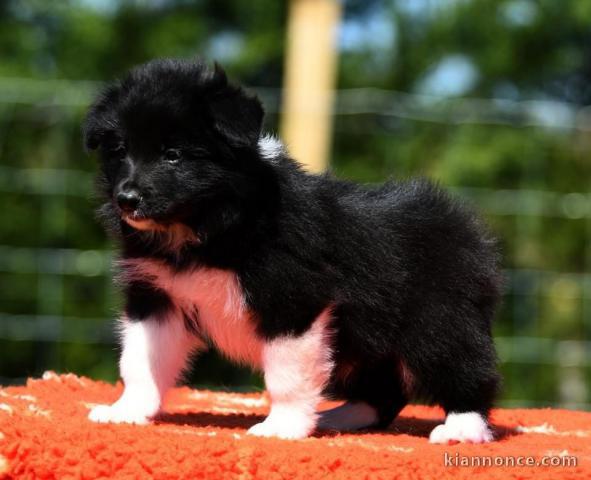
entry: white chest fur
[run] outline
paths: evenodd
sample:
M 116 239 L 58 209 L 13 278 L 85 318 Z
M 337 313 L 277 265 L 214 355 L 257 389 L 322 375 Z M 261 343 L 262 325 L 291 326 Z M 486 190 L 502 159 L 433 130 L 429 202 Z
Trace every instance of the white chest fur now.
M 126 280 L 137 280 L 150 281 L 159 288 L 167 292 L 177 307 L 189 312 L 196 308 L 199 313 L 199 327 L 214 343 L 218 349 L 233 360 L 253 366 L 260 366 L 263 341 L 256 333 L 252 315 L 246 304 L 243 291 L 235 274 L 230 271 L 208 268 L 199 268 L 176 273 L 161 261 L 141 259 L 143 260 L 126 260 L 122 262 L 123 274 Z M 179 314 L 174 321 L 184 321 Z

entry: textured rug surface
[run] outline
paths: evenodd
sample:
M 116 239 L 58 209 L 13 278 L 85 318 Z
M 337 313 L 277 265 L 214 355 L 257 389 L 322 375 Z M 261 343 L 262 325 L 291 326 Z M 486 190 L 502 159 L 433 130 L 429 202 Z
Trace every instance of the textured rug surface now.
M 321 432 L 309 439 L 293 441 L 254 438 L 246 435 L 246 429 L 263 418 L 269 407 L 267 397 L 259 394 L 235 394 L 192 390 L 187 388 L 176 388 L 167 399 L 166 412 L 155 424 L 146 426 L 92 424 L 85 418 L 94 404 L 114 402 L 121 390 L 121 384 L 115 386 L 72 375 L 57 375 L 48 371 L 41 380 L 29 380 L 26 386 L 0 389 L 0 478 L 85 479 L 108 478 L 143 479 L 147 478 L 178 479 L 313 479 L 317 478 L 354 479 L 472 478 L 495 479 L 525 478 L 550 479 L 591 478 L 591 413 L 544 409 L 512 410 L 495 409 L 491 416 L 498 441 L 484 445 L 430 445 L 427 439 L 429 431 L 444 418 L 440 409 L 420 406 L 407 406 L 388 431 L 344 434 Z M 518 466 L 519 459 L 535 463 L 530 466 Z M 540 466 L 542 462 L 558 465 Z

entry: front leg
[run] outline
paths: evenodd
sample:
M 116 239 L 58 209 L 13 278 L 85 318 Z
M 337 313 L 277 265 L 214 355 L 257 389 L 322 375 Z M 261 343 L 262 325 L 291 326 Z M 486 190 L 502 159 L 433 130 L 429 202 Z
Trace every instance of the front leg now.
M 331 374 L 332 366 L 329 325 L 330 321 L 330 310 L 326 309 L 318 317 L 309 330 L 299 336 L 287 336 L 275 338 L 263 346 L 262 359 L 266 387 L 271 399 L 271 409 L 267 418 L 249 429 L 248 434 L 267 437 L 274 436 L 286 439 L 296 439 L 308 437 L 315 429 L 317 422 L 316 408 L 321 398 L 322 392 Z
M 188 355 L 194 349 L 200 346 L 199 340 L 187 331 L 181 315 L 168 314 L 135 320 L 125 318 L 121 319 L 121 328 L 123 348 L 120 360 L 120 371 L 124 384 L 124 391 L 120 398 L 112 405 L 100 405 L 92 409 L 88 416 L 91 421 L 103 423 L 123 423 L 146 424 L 158 413 L 165 393 L 179 378 L 185 366 Z

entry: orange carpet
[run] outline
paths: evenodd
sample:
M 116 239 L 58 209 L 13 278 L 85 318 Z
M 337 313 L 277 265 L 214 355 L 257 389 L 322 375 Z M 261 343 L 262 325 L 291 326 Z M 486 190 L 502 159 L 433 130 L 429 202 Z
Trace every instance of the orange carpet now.
M 484 478 L 506 479 L 515 478 L 558 479 L 591 478 L 591 413 L 548 409 L 514 410 L 494 410 L 491 417 L 499 441 L 484 445 L 430 445 L 427 440 L 428 433 L 442 418 L 442 412 L 436 408 L 408 406 L 387 433 L 369 431 L 353 434 L 321 432 L 312 438 L 296 441 L 254 438 L 245 434 L 248 427 L 261 420 L 268 409 L 267 397 L 257 394 L 229 394 L 179 388 L 171 393 L 166 404 L 166 413 L 153 426 L 94 425 L 86 419 L 89 408 L 98 403 L 113 402 L 121 391 L 121 385 L 114 386 L 69 374 L 59 376 L 48 371 L 42 379 L 28 381 L 26 386 L 0 389 L 0 478 L 51 479 L 85 479 L 108 478 L 139 479 L 153 478 L 164 479 L 259 479 L 326 478 L 345 479 Z M 531 456 L 532 463 L 551 462 L 559 466 L 517 466 L 518 458 Z

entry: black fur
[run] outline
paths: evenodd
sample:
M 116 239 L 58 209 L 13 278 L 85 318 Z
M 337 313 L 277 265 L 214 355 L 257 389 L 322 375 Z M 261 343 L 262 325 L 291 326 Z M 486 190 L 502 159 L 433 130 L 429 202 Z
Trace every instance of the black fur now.
M 105 202 L 100 211 L 121 242 L 123 257 L 159 257 L 178 270 L 201 265 L 236 271 L 260 334 L 269 339 L 289 333 L 301 335 L 327 306 L 333 305 L 335 371 L 327 391 L 334 396 L 367 401 L 377 407 L 384 427 L 410 399 L 418 396 L 442 405 L 447 412 L 479 411 L 486 415 L 496 394 L 499 379 L 490 325 L 498 302 L 501 281 L 496 246 L 472 212 L 425 179 L 364 186 L 321 175 L 309 175 L 283 153 L 273 159 L 265 158 L 257 148 L 264 114 L 259 100 L 228 84 L 221 68 L 210 70 L 200 63 L 167 60 L 151 62 L 132 71 L 126 79 L 107 88 L 91 109 L 83 129 L 87 149 L 100 149 L 102 159 L 101 184 Z M 164 235 L 138 232 L 122 221 L 114 199 L 118 191 L 131 185 L 143 193 L 136 217 L 153 219 L 160 224 L 183 223 L 202 240 L 173 250 L 163 247 Z M 170 299 L 144 285 L 129 286 L 127 311 L 139 319 L 166 308 Z M 402 368 L 411 373 L 412 382 L 404 383 Z
M 125 309 L 129 317 L 140 321 L 152 316 L 158 317 L 169 311 L 172 306 L 172 302 L 167 293 L 160 289 L 156 288 L 148 282 L 134 282 L 126 285 L 125 292 L 126 304 Z

